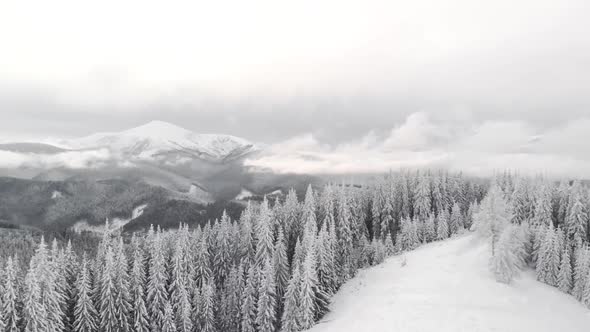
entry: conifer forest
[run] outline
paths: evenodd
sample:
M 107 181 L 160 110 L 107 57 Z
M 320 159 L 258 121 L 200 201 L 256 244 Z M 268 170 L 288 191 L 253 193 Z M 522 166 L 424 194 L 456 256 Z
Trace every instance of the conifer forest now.
M 163 229 L 157 225 L 131 235 L 107 229 L 92 250 L 74 249 L 72 242 L 42 237 L 35 243 L 34 252 L 14 252 L 2 258 L 0 280 L 0 331 L 53 332 L 63 331 L 82 332 L 157 332 L 227 331 L 246 332 L 302 331 L 310 328 L 328 312 L 332 296 L 361 269 L 382 263 L 389 256 L 402 254 L 430 242 L 439 241 L 471 231 L 491 244 L 490 270 L 499 282 L 509 283 L 526 267 L 533 268 L 539 281 L 555 287 L 590 307 L 590 261 L 588 215 L 590 204 L 588 186 L 578 181 L 553 182 L 541 177 L 530 178 L 505 172 L 488 179 L 471 178 L 455 172 L 406 170 L 381 176 L 369 185 L 328 184 L 320 188 L 309 187 L 300 201 L 293 189 L 282 199 L 250 201 L 236 221 L 224 213 L 217 219 L 193 228 L 181 223 L 176 229 Z

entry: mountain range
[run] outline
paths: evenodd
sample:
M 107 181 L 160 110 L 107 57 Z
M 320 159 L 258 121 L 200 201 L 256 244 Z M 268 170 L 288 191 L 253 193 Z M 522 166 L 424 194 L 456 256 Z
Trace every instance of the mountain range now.
M 264 146 L 235 136 L 218 134 L 200 134 L 166 122 L 153 121 L 144 125 L 119 132 L 97 133 L 81 138 L 57 140 L 55 144 L 36 142 L 17 142 L 0 144 L 0 188 L 0 222 L 44 228 L 60 227 L 80 229 L 80 225 L 96 225 L 108 218 L 127 221 L 122 226 L 135 224 L 133 219 L 145 219 L 141 226 L 153 223 L 203 222 L 214 216 L 207 214 L 207 207 L 213 204 L 241 204 L 248 199 L 260 199 L 264 194 L 283 195 L 292 187 L 302 190 L 309 183 L 317 183 L 316 177 L 298 175 L 278 174 L 244 165 L 245 160 L 264 153 Z M 134 213 L 141 206 L 141 215 Z

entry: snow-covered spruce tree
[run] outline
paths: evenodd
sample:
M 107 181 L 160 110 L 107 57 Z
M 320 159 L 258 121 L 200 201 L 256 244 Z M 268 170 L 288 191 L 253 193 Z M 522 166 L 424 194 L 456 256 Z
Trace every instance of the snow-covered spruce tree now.
M 538 280 L 543 282 L 552 286 L 557 286 L 557 279 L 559 271 L 560 259 L 560 247 L 557 232 L 552 226 L 549 226 L 546 231 L 544 241 L 541 246 L 538 259 L 536 272 Z
M 317 219 L 316 212 L 317 208 L 316 206 L 314 193 L 310 183 L 307 188 L 305 198 L 302 209 L 301 220 L 303 223 L 303 228 L 317 233 Z
M 215 245 L 212 249 L 213 257 L 213 266 L 215 281 L 217 286 L 221 286 L 226 278 L 232 263 L 231 225 L 231 220 L 224 209 L 221 219 L 215 226 L 214 241 Z
M 436 230 L 436 240 L 443 240 L 448 238 L 449 236 L 449 229 L 448 222 L 446 218 L 446 214 L 447 213 L 443 212 L 437 217 Z
M 117 311 L 117 319 L 120 331 L 125 332 L 131 331 L 131 304 L 130 302 L 131 298 L 129 288 L 129 284 L 128 263 L 125 255 L 123 241 L 121 237 L 120 237 L 117 245 L 114 260 L 114 277 L 113 281 L 116 289 L 115 304 Z
M 166 271 L 166 261 L 161 232 L 157 232 L 153 241 L 152 247 L 150 249 L 150 256 L 149 275 L 147 291 L 147 303 L 148 313 L 150 318 L 151 330 L 161 330 L 164 319 L 165 312 L 164 314 L 165 305 L 168 300 L 168 293 L 166 288 L 168 279 Z
M 257 227 L 256 236 L 257 238 L 255 263 L 257 264 L 259 268 L 262 268 L 267 260 L 272 260 L 273 248 L 274 250 L 273 231 L 271 225 L 271 216 L 270 212 L 266 198 L 262 202 L 260 209 L 260 213 L 257 222 Z
M 418 217 L 421 221 L 422 220 L 426 219 L 431 212 L 431 199 L 430 182 L 430 178 L 426 175 L 422 175 L 418 180 L 418 184 L 415 189 L 414 196 L 414 216 Z
M 441 190 L 441 182 L 440 173 L 433 176 L 431 189 L 432 191 L 432 207 L 430 215 L 437 214 L 443 211 L 445 203 Z
M 285 304 L 281 322 L 281 332 L 296 332 L 301 330 L 300 325 L 300 318 L 299 314 L 300 302 L 300 292 L 301 276 L 299 266 L 295 266 L 291 275 L 284 300 Z
M 110 332 L 118 331 L 118 312 L 115 301 L 116 301 L 116 295 L 117 291 L 115 287 L 115 269 L 114 254 L 111 247 L 108 247 L 105 256 L 105 263 L 99 284 L 100 282 L 100 293 L 99 312 L 100 316 L 99 331 Z
M 76 302 L 74 314 L 75 318 L 73 326 L 75 332 L 90 332 L 97 331 L 98 313 L 92 300 L 92 291 L 88 261 L 85 254 L 83 255 L 81 267 L 76 283 Z
M 223 290 L 221 296 L 221 301 L 219 310 L 220 328 L 221 331 L 233 331 L 237 332 L 240 330 L 241 314 L 241 299 L 243 291 L 243 264 L 240 264 L 238 267 L 234 266 L 231 268 Z
M 215 286 L 211 280 L 202 287 L 201 306 L 200 310 L 201 314 L 201 320 L 200 331 L 205 332 L 213 332 L 217 331 L 216 326 L 215 311 Z
M 394 206 L 394 199 L 391 194 L 385 193 L 386 196 L 383 205 L 381 213 L 380 212 L 381 218 L 381 223 L 379 228 L 380 232 L 379 236 L 376 238 L 383 239 L 387 233 L 390 233 L 394 222 L 394 213 L 395 215 Z
M 256 308 L 258 300 L 257 291 L 259 284 L 258 278 L 259 273 L 258 266 L 253 264 L 249 268 L 242 299 L 241 314 L 242 318 L 241 327 L 242 332 L 256 332 L 256 317 L 257 315 Z
M 528 178 L 520 177 L 517 180 L 514 191 L 512 194 L 510 202 L 511 206 L 512 215 L 511 222 L 514 223 L 519 224 L 530 221 L 532 217 L 533 212 L 533 202 L 532 198 L 530 194 L 530 181 Z
M 572 294 L 578 301 L 582 301 L 587 281 L 589 277 L 590 269 L 590 253 L 587 247 L 586 246 L 582 247 L 578 247 L 576 250 L 575 263 L 574 267 L 573 284 Z
M 430 242 L 436 239 L 437 236 L 435 226 L 435 219 L 433 214 L 430 214 L 426 220 L 425 219 L 424 234 L 425 242 Z
M 0 309 L 0 314 L 4 320 L 6 332 L 16 332 L 20 331 L 19 327 L 20 325 L 21 313 L 19 303 L 21 296 L 19 281 L 19 273 L 18 260 L 16 256 L 7 258 L 4 279 L 4 283 L 2 299 L 2 306 Z
M 203 232 L 198 242 L 198 248 L 196 254 L 194 268 L 194 278 L 196 286 L 200 288 L 204 284 L 212 277 L 211 260 L 210 261 L 209 247 L 207 237 L 209 236 L 208 231 L 203 231 Z
M 455 202 L 453 205 L 451 214 L 449 222 L 449 230 L 450 234 L 458 234 L 463 225 L 462 218 L 462 216 L 460 206 Z
M 45 240 L 42 235 L 39 245 L 29 264 L 29 269 L 25 278 L 25 285 L 23 309 L 23 323 L 25 332 L 43 332 L 47 330 L 49 324 L 47 314 L 47 309 L 43 302 L 41 291 L 39 271 L 41 270 L 40 266 L 47 263 L 47 245 L 45 244 Z
M 239 249 L 239 255 L 242 259 L 251 260 L 254 258 L 255 250 L 255 244 L 253 234 L 254 230 L 253 225 L 253 208 L 249 200 L 246 207 L 242 212 L 239 224 L 240 228 Z
M 166 301 L 164 308 L 164 314 L 161 331 L 164 332 L 176 332 L 177 330 L 176 328 L 174 315 L 173 311 L 172 306 L 169 301 Z
M 545 182 L 541 182 L 536 193 L 536 201 L 535 205 L 534 216 L 531 221 L 531 224 L 536 227 L 541 226 L 548 226 L 552 221 L 553 210 L 551 197 L 550 184 Z
M 275 330 L 276 308 L 276 297 L 274 277 L 275 277 L 273 266 L 270 261 L 267 261 L 261 274 L 261 278 L 258 292 L 257 313 L 255 321 L 259 332 L 272 332 Z
M 389 256 L 393 255 L 395 252 L 395 248 L 393 242 L 389 233 L 387 233 L 383 241 L 384 241 L 384 243 L 386 251 L 386 255 Z
M 314 252 L 310 251 L 307 255 L 303 264 L 301 278 L 299 293 L 299 311 L 298 315 L 300 320 L 299 322 L 302 329 L 308 329 L 314 325 L 315 321 L 315 294 L 314 290 L 317 280 L 315 268 L 315 259 Z
M 353 236 L 352 232 L 350 212 L 348 204 L 348 198 L 344 186 L 342 186 L 340 192 L 338 200 L 338 213 L 336 229 L 337 235 L 337 266 L 339 270 L 337 274 L 339 278 L 338 283 L 340 285 L 355 274 L 355 268 L 353 262 Z M 302 275 L 304 275 L 306 271 L 302 271 Z
M 588 308 L 590 308 L 590 270 L 588 274 L 586 277 L 585 284 L 583 288 L 583 294 L 582 292 L 581 302 Z
M 573 281 L 572 277 L 572 268 L 570 250 L 570 245 L 566 245 L 562 247 L 561 260 L 557 282 L 557 286 L 562 292 L 570 294 L 572 290 Z
M 588 222 L 588 215 L 586 209 L 586 205 L 583 199 L 580 186 L 578 183 L 577 187 L 575 184 L 572 190 L 571 208 L 565 222 L 569 239 L 578 245 L 581 245 L 582 242 L 587 240 L 586 235 L 586 230 Z
M 330 247 L 330 239 L 329 241 L 330 234 L 327 227 L 329 225 L 323 224 L 317 239 L 317 251 L 318 261 L 317 270 L 319 287 L 327 294 L 334 294 L 336 290 L 334 255 L 332 250 Z
M 478 235 L 485 239 L 490 239 L 492 250 L 492 254 L 494 254 L 495 246 L 504 227 L 509 224 L 510 220 L 512 219 L 509 208 L 503 197 L 502 192 L 496 183 L 496 180 L 494 180 L 485 198 L 482 200 L 479 211 L 474 216 L 474 227 Z
M 273 269 L 275 273 L 276 287 L 276 295 L 278 299 L 282 299 L 286 291 L 289 279 L 289 273 L 290 271 L 287 256 L 286 241 L 281 227 L 279 230 L 273 253 Z M 278 305 L 281 301 L 277 301 Z M 280 305 L 276 306 L 280 308 Z
M 138 247 L 135 247 L 133 255 L 133 260 L 131 274 L 131 299 L 133 304 L 132 319 L 133 332 L 149 332 L 149 318 L 145 302 L 146 286 L 146 272 L 144 262 L 144 255 L 142 249 Z
M 76 254 L 73 250 L 71 241 L 69 239 L 62 255 L 62 260 L 63 268 L 62 268 L 64 287 L 64 300 L 62 310 L 64 313 L 64 319 L 65 332 L 73 331 L 73 326 L 75 317 L 74 313 L 76 302 L 75 284 L 78 271 L 78 259 Z
M 490 260 L 490 268 L 497 281 L 505 283 L 510 283 L 518 274 L 524 265 L 524 243 L 522 237 L 522 233 L 519 227 L 514 225 L 510 225 L 505 228 L 499 238 L 497 245 L 496 250 Z
M 371 220 L 373 235 L 373 237 L 380 237 L 383 231 L 381 230 L 382 218 L 381 214 L 385 203 L 384 194 L 382 189 L 384 185 L 383 184 L 381 181 L 378 181 L 372 189 L 371 206 Z
M 65 264 L 62 251 L 58 248 L 57 239 L 52 240 L 52 248 L 50 251 L 48 264 L 46 264 L 41 272 L 43 283 L 41 289 L 44 297 L 43 301 L 47 307 L 48 319 L 48 331 L 64 331 L 66 328 L 64 316 L 65 316 L 66 300 L 65 294 L 66 282 L 64 270 Z
M 170 303 L 174 312 L 175 322 L 175 327 L 181 332 L 190 332 L 193 328 L 191 317 L 192 310 L 190 298 L 190 293 L 188 288 L 188 269 L 186 265 L 187 248 L 186 247 L 187 243 L 185 237 L 182 235 L 175 245 L 172 261 L 172 272 L 170 288 Z
M 380 264 L 385 260 L 386 254 L 386 249 L 382 241 L 377 239 L 373 239 L 371 243 L 373 254 L 372 261 L 372 265 L 375 265 Z

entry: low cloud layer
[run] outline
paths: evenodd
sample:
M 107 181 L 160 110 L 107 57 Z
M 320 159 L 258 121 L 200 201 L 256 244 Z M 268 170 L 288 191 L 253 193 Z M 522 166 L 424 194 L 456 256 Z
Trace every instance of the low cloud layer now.
M 521 121 L 486 121 L 475 124 L 467 124 L 453 121 L 435 120 L 427 113 L 413 113 L 384 136 L 371 132 L 357 140 L 334 145 L 324 144 L 316 139 L 313 134 L 301 135 L 269 147 L 267 154 L 259 158 L 247 160 L 247 165 L 264 168 L 283 173 L 366 173 L 383 172 L 409 167 L 440 167 L 463 171 L 476 175 L 488 175 L 498 170 L 511 169 L 533 174 L 537 173 L 558 177 L 566 176 L 581 177 L 590 177 L 590 155 L 583 152 L 587 150 L 590 139 L 590 118 L 583 118 L 550 128 L 538 128 Z
M 72 151 L 62 152 L 51 154 L 24 153 L 0 150 L 0 168 L 22 168 L 47 169 L 63 167 L 67 168 L 76 169 L 93 168 L 102 166 L 111 159 L 111 155 L 107 149 L 98 149 L 96 150 Z

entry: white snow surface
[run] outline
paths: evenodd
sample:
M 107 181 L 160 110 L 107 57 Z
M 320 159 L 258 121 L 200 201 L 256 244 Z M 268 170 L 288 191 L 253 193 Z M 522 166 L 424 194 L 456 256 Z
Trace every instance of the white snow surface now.
M 138 206 L 133 209 L 131 218 L 114 218 L 109 221 L 109 228 L 111 231 L 119 229 L 123 227 L 128 223 L 133 220 L 139 217 L 143 214 L 147 204 L 142 205 Z M 82 220 L 75 223 L 71 228 L 73 230 L 79 233 L 83 231 L 86 231 L 103 234 L 105 230 L 105 224 L 97 225 L 89 225 L 86 220 Z
M 490 253 L 488 246 L 472 235 L 463 235 L 449 240 L 429 244 L 400 256 L 391 257 L 381 265 L 360 271 L 357 276 L 345 284 L 333 299 L 330 313 L 309 331 L 318 332 L 336 331 L 341 332 L 378 331 L 407 332 L 485 332 L 489 331 L 502 332 L 585 332 L 590 331 L 590 311 L 572 297 L 535 280 L 533 271 L 528 270 L 510 284 L 503 284 L 495 281 L 487 266 Z M 408 261 L 403 268 L 401 263 L 404 258 Z
M 120 132 L 94 134 L 89 136 L 69 141 L 67 145 L 79 149 L 90 149 L 102 147 L 106 147 L 115 154 L 133 156 L 139 159 L 150 159 L 172 151 L 182 151 L 200 156 L 206 159 L 219 160 L 234 154 L 240 154 L 257 149 L 252 143 L 244 139 L 230 135 L 214 134 L 198 134 L 178 126 L 162 121 L 152 121 L 144 125 Z
M 243 200 L 253 196 L 254 194 L 250 191 L 244 188 L 241 188 L 241 190 L 239 194 L 235 197 L 235 200 Z

